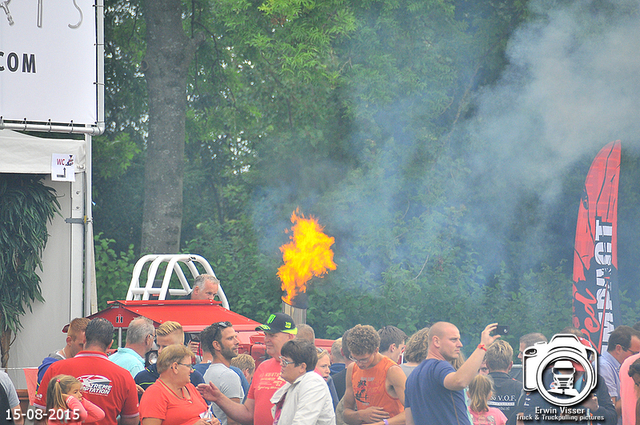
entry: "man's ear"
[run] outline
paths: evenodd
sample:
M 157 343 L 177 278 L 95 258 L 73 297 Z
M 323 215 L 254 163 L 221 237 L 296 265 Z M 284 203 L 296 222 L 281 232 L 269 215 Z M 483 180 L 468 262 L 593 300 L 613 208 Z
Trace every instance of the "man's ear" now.
M 436 335 L 437 336 L 434 336 L 429 344 L 430 347 L 433 343 L 433 346 L 439 349 L 441 346 L 441 342 L 440 337 Z
M 67 334 L 66 339 L 66 344 L 67 344 L 71 343 L 73 339 L 72 338 L 71 336 Z
M 511 361 L 507 369 L 507 373 L 508 372 L 511 370 L 513 365 L 513 361 Z
M 395 343 L 393 343 L 389 346 L 388 350 L 391 354 L 392 353 L 397 349 L 397 347 Z
M 215 340 L 213 340 L 211 344 L 211 348 L 213 348 L 215 353 L 216 348 L 219 351 L 221 351 L 222 347 L 221 343 L 219 341 Z M 217 347 L 216 345 L 217 343 Z M 212 354 L 214 354 L 213 352 Z

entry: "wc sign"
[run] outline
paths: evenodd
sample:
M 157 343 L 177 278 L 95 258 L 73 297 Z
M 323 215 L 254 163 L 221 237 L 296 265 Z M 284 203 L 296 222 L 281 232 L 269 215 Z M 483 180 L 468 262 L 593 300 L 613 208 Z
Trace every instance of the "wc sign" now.
M 72 154 L 52 154 L 51 179 L 54 181 L 66 181 L 75 182 L 75 156 Z

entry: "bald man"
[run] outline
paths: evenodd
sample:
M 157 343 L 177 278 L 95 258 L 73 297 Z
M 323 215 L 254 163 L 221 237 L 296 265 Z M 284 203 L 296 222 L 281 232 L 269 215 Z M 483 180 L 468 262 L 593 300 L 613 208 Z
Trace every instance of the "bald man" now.
M 441 425 L 458 424 L 470 425 L 463 391 L 477 374 L 485 355 L 486 350 L 500 335 L 489 335 L 497 328 L 497 323 L 488 325 L 481 334 L 481 342 L 475 350 L 456 372 L 449 362 L 456 359 L 460 356 L 462 345 L 458 328 L 453 324 L 446 322 L 439 322 L 431 326 L 428 337 L 428 352 L 427 357 L 409 376 L 406 383 L 405 400 L 405 407 L 406 423 L 410 425 L 417 424 Z

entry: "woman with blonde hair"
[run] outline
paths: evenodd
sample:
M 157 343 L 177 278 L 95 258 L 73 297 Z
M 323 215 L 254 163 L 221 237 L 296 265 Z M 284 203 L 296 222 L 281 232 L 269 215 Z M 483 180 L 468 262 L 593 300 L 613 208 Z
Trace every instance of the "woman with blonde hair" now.
M 407 377 L 408 377 L 413 370 L 427 357 L 428 345 L 428 339 L 429 327 L 425 327 L 412 335 L 407 341 L 404 356 L 404 362 L 400 366 Z
M 217 418 L 212 418 L 206 403 L 200 394 L 190 381 L 190 376 L 194 369 L 192 365 L 193 354 L 188 348 L 181 344 L 175 344 L 164 348 L 157 358 L 157 369 L 160 375 L 156 382 L 147 388 L 141 399 L 139 408 L 141 425 L 221 425 Z
M 331 361 L 329 352 L 325 349 L 320 348 L 316 348 L 317 352 L 318 360 L 314 371 L 324 378 L 328 385 L 331 394 L 332 400 L 333 405 L 335 410 L 340 400 L 338 398 L 336 389 L 332 378 L 330 375 L 330 371 Z

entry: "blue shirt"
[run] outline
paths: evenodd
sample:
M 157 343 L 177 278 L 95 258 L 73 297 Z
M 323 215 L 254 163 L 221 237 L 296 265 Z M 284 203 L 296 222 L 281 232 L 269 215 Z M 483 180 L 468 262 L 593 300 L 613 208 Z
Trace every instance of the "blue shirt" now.
M 619 374 L 621 365 L 607 350 L 599 357 L 598 368 L 598 373 L 605 381 L 610 396 L 613 397 L 620 398 L 620 379 Z
M 604 381 L 608 390 L 610 397 L 615 397 L 616 399 L 620 399 L 620 378 L 619 374 L 621 365 L 607 350 L 599 357 L 598 364 L 598 374 Z M 622 415 L 619 416 L 617 423 L 618 425 L 622 425 Z
M 140 372 L 144 370 L 145 366 L 145 359 L 133 350 L 129 348 L 119 348 L 116 352 L 109 356 L 109 360 L 126 369 L 130 372 L 133 378 Z
M 156 364 L 152 364 L 141 372 L 135 377 L 135 383 L 141 386 L 145 390 L 156 381 L 159 377 Z M 190 374 L 190 380 L 192 384 L 196 387 L 200 384 L 204 382 L 203 376 L 195 370 Z
M 444 386 L 444 378 L 451 373 L 455 373 L 455 369 L 447 361 L 434 359 L 426 359 L 414 369 L 406 381 L 405 402 L 405 408 L 410 408 L 415 425 L 449 425 L 454 424 L 471 425 L 463 390 L 451 391 Z

